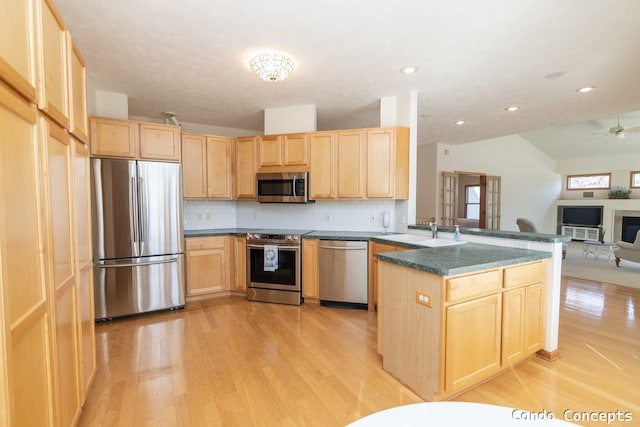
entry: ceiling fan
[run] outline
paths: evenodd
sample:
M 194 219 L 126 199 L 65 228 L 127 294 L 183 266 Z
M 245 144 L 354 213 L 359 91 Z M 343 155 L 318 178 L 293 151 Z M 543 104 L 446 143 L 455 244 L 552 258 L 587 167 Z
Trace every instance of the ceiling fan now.
M 618 117 L 617 125 L 611 128 L 607 132 L 596 133 L 592 135 L 605 135 L 610 134 L 614 135 L 618 139 L 623 139 L 626 137 L 626 133 L 640 132 L 640 127 L 626 127 L 621 125 L 619 115 Z

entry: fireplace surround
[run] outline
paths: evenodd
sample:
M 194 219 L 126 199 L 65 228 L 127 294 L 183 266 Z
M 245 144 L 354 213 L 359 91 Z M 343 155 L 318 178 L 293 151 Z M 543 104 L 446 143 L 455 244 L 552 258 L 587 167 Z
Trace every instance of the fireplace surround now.
M 640 230 L 640 210 L 614 210 L 614 219 L 613 242 L 620 241 L 620 240 L 632 243 L 635 239 L 637 231 Z

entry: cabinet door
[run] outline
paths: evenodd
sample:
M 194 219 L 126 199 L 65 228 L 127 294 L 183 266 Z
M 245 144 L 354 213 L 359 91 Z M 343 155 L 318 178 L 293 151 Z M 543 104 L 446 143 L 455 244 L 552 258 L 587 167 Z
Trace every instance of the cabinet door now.
M 367 198 L 390 198 L 394 197 L 395 179 L 395 132 L 393 128 L 384 128 L 380 129 L 371 129 L 367 131 Z
M 295 134 L 282 135 L 283 165 L 286 166 L 299 166 L 308 164 L 308 143 L 309 139 L 307 133 L 299 133 Z
M 337 156 L 336 150 L 337 144 L 337 132 L 317 132 L 311 134 L 309 143 L 310 159 L 309 177 L 310 199 L 314 200 L 319 199 L 332 199 L 336 198 Z
M 242 236 L 236 236 L 234 240 L 234 248 L 235 252 L 234 257 L 235 279 L 234 284 L 234 289 L 237 291 L 246 291 L 246 273 L 247 269 L 246 260 L 246 237 Z
M 258 143 L 259 161 L 259 167 L 281 166 L 283 164 L 282 155 L 282 137 L 277 135 L 265 135 L 259 137 Z
M 235 199 L 256 199 L 256 172 L 257 168 L 256 153 L 256 144 L 257 137 L 238 137 L 235 142 Z
M 372 310 L 376 308 L 378 299 L 378 261 L 376 257 L 377 253 L 392 252 L 403 249 L 397 249 L 396 246 L 392 245 L 375 242 L 369 242 L 369 260 L 368 265 L 369 271 L 368 275 L 369 279 L 369 309 Z
M 338 198 L 361 199 L 365 197 L 366 193 L 365 185 L 366 167 L 365 159 L 366 153 L 366 132 L 363 130 L 354 130 L 352 131 L 340 131 L 338 134 L 338 174 L 337 178 L 338 184 L 337 192 Z
M 207 198 L 207 151 L 206 136 L 202 135 L 183 133 L 181 137 L 182 143 L 183 185 L 183 195 L 185 199 L 194 198 Z
M 319 239 L 302 239 L 302 293 L 303 297 L 308 298 L 319 299 L 319 281 L 318 258 Z
M 3 248 L 0 252 L 0 345 L 0 408 L 0 426 L 51 426 L 54 393 L 49 386 L 48 380 L 53 378 L 51 327 L 51 306 L 45 286 L 42 252 L 45 242 L 41 230 L 45 223 L 40 206 L 41 181 L 43 176 L 38 140 L 36 108 L 0 79 L 0 176 L 0 234 Z M 5 30 L 0 24 L 0 33 Z
M 140 139 L 140 159 L 174 161 L 178 162 L 181 160 L 180 145 L 180 126 L 146 123 L 140 123 L 139 135 Z
M 226 253 L 226 237 L 208 237 L 206 238 L 194 238 L 186 239 L 186 272 L 187 276 L 186 291 L 186 296 L 195 296 L 229 289 L 229 283 L 227 279 L 227 270 L 229 266 Z
M 232 139 L 226 137 L 208 136 L 206 140 L 207 150 L 207 194 L 208 198 L 217 199 L 232 199 Z
M 70 124 L 69 131 L 84 143 L 89 143 L 88 117 L 87 112 L 86 89 L 86 68 L 84 60 L 72 39 L 70 34 L 67 30 L 68 71 L 69 69 L 69 94 Z
M 524 357 L 524 323 L 525 301 L 525 288 L 517 288 L 503 293 L 502 357 L 501 362 L 503 366 L 515 363 Z
M 78 385 L 77 342 L 76 338 L 77 310 L 76 271 L 75 269 L 73 239 L 75 225 L 72 211 L 73 193 L 72 170 L 72 152 L 71 141 L 66 131 L 43 116 L 40 119 L 44 145 L 45 165 L 46 230 L 48 243 L 45 250 L 48 268 L 47 275 L 49 292 L 53 299 L 54 312 L 53 314 L 57 376 L 54 385 L 58 399 L 60 425 L 71 426 L 81 410 Z
M 500 369 L 501 317 L 501 294 L 495 294 L 481 298 L 450 306 L 446 308 L 445 328 L 445 372 L 444 385 L 446 393 L 462 389 L 478 382 Z
M 5 81 L 28 100 L 33 102 L 37 101 L 36 92 L 38 67 L 35 48 L 36 44 L 35 39 L 36 35 L 35 24 L 34 6 L 38 0 L 3 0 L 2 7 L 2 14 L 0 14 L 0 60 L 0 79 Z
M 524 351 L 526 355 L 530 355 L 543 347 L 545 336 L 545 298 L 544 285 L 540 282 L 539 284 L 527 286 L 525 290 L 524 323 Z
M 96 370 L 95 335 L 94 328 L 95 322 L 93 292 L 91 241 L 91 217 L 89 173 L 89 148 L 74 138 L 74 159 L 73 168 L 75 189 L 74 194 L 75 204 L 75 232 L 77 271 L 77 299 L 78 303 L 77 314 L 78 318 L 77 325 L 78 331 L 77 336 L 78 346 L 79 380 L 81 401 L 84 401 Z
M 90 117 L 90 137 L 91 143 L 90 145 L 91 155 L 95 157 L 113 157 L 136 158 L 138 154 L 138 128 L 137 123 L 127 120 L 98 117 Z
M 67 62 L 67 42 L 66 29 L 51 0 L 40 0 L 40 26 L 41 32 L 38 42 L 41 58 L 41 73 L 39 93 L 39 108 L 44 111 L 59 124 L 65 128 L 69 127 L 68 73 Z

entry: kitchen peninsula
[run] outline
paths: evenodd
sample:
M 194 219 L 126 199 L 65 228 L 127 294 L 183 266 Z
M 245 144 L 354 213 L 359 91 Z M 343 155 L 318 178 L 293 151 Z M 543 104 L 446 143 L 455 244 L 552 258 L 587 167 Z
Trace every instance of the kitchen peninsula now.
M 472 243 L 450 246 L 390 252 L 378 254 L 378 349 L 383 358 L 383 368 L 426 400 L 441 400 L 452 396 L 525 359 L 543 347 L 545 332 L 545 296 L 548 285 L 548 260 L 553 255 L 549 252 Z

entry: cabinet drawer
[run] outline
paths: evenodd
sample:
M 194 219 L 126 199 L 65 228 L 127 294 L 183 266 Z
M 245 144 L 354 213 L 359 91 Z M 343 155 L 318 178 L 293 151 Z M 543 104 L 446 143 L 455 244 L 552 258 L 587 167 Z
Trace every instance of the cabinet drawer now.
M 192 250 L 204 249 L 223 248 L 225 247 L 226 237 L 224 236 L 212 236 L 210 237 L 206 237 L 186 238 L 185 241 L 186 241 L 185 246 L 187 251 Z
M 446 294 L 448 302 L 456 302 L 466 300 L 471 298 L 496 292 L 502 288 L 502 278 L 500 269 L 488 271 L 454 278 L 446 280 Z
M 539 282 L 543 282 L 546 280 L 547 270 L 547 261 L 538 261 L 532 263 L 504 269 L 504 288 L 511 288 Z

